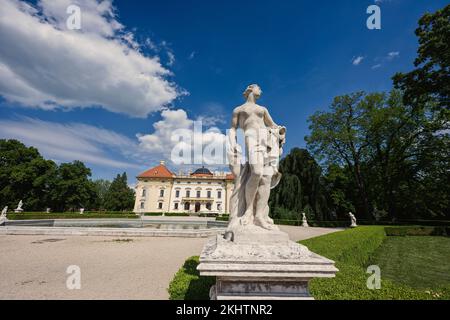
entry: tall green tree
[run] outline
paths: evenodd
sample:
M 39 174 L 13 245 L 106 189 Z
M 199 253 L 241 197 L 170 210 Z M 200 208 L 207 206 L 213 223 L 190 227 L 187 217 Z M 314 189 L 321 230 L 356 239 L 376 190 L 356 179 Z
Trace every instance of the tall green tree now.
M 111 181 L 103 179 L 100 179 L 93 181 L 94 187 L 96 194 L 95 201 L 90 205 L 94 208 L 99 209 L 104 209 L 106 201 L 105 202 L 106 196 L 107 194 L 111 185 Z
M 420 18 L 419 25 L 415 32 L 419 42 L 418 55 L 414 62 L 415 69 L 407 73 L 397 73 L 393 78 L 395 86 L 403 91 L 405 104 L 417 107 L 422 107 L 430 100 L 435 103 L 435 109 L 439 109 L 441 116 L 449 118 L 450 90 L 450 5 L 434 13 L 427 13 Z
M 92 202 L 96 195 L 93 182 L 89 178 L 91 175 L 91 170 L 84 165 L 81 161 L 75 161 L 71 163 L 64 163 L 59 166 L 57 176 L 57 180 L 54 188 L 52 191 L 52 198 L 55 209 L 63 211 L 68 210 L 75 210 L 79 208 L 87 208 L 88 204 Z
M 104 205 L 106 209 L 113 211 L 117 211 L 128 210 L 132 209 L 134 205 L 134 191 L 128 185 L 127 176 L 125 172 L 122 175 L 118 174 L 111 184 L 105 196 L 105 201 Z
M 328 211 L 325 191 L 323 187 L 322 172 L 321 168 L 306 149 L 293 148 L 287 156 L 280 161 L 280 171 L 283 176 L 279 184 L 271 193 L 269 204 L 271 208 L 271 215 L 275 218 L 280 218 L 301 219 L 301 212 L 305 212 L 309 219 L 323 220 L 328 218 Z
M 37 210 L 43 210 L 51 201 L 51 192 L 55 183 L 57 167 L 53 161 L 46 160 L 39 154 L 38 150 L 32 147 L 27 147 L 22 143 L 16 140 L 8 140 L 0 139 L 0 205 L 4 206 L 7 205 L 10 209 L 14 208 L 20 200 L 24 201 L 24 209 L 32 211 Z
M 311 134 L 305 138 L 309 148 L 318 159 L 326 161 L 327 164 L 336 164 L 347 167 L 351 173 L 359 194 L 360 204 L 361 210 L 366 218 L 370 218 L 370 204 L 368 194 L 366 178 L 364 174 L 362 166 L 367 156 L 367 150 L 369 145 L 368 136 L 368 120 L 366 116 L 367 101 L 369 100 L 376 103 L 379 98 L 377 94 L 365 100 L 365 92 L 355 93 L 336 97 L 332 103 L 329 112 L 317 112 L 309 118 Z

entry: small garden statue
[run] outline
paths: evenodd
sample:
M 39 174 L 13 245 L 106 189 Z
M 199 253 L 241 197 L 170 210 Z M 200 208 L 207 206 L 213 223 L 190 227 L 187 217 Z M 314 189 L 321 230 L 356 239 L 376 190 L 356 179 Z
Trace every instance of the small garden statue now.
M 2 211 L 0 217 L 6 218 L 7 210 L 8 210 L 8 206 L 5 206 Z
M 302 227 L 309 227 L 306 216 L 306 215 L 303 211 L 302 216 Z
M 80 214 L 84 214 L 84 210 L 86 210 L 84 208 L 80 208 Z
M 23 212 L 22 205 L 23 207 L 23 202 L 24 201 L 20 200 L 16 209 L 14 209 L 15 214 L 16 213 L 20 213 Z
M 356 218 L 352 212 L 347 213 L 349 214 L 351 221 L 351 226 L 349 227 L 353 228 L 357 227 Z
M 51 208 L 46 208 L 46 213 L 50 213 Z

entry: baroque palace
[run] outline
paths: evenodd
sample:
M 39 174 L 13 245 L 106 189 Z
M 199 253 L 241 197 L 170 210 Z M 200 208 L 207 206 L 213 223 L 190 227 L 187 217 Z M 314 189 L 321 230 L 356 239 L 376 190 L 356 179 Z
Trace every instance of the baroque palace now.
M 148 170 L 142 173 L 137 176 L 136 195 L 134 210 L 136 213 L 159 212 L 173 212 L 197 214 L 205 213 L 208 214 L 224 214 L 229 213 L 229 206 L 231 194 L 234 186 L 234 177 L 231 173 L 219 172 L 213 173 L 208 169 L 204 167 L 198 169 L 192 173 L 185 174 L 181 173 L 177 174 L 172 173 L 166 166 L 164 161 L 161 161 L 159 165 Z

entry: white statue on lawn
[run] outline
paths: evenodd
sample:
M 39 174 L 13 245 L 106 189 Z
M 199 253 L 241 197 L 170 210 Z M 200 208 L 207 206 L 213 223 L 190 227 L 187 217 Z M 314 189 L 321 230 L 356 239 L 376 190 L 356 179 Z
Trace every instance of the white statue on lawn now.
M 303 211 L 302 216 L 302 226 L 305 227 L 309 227 L 306 216 L 306 215 Z
M 84 210 L 86 210 L 84 208 L 80 208 L 80 214 L 84 214 Z
M 22 205 L 23 207 L 23 202 L 21 199 L 18 204 L 16 209 L 14 209 L 14 212 L 19 213 L 23 212 Z
M 252 84 L 246 88 L 244 95 L 246 102 L 242 105 L 234 109 L 229 137 L 227 154 L 231 170 L 235 177 L 235 186 L 230 203 L 230 222 L 228 228 L 230 230 L 238 226 L 255 225 L 268 230 L 278 230 L 273 221 L 269 216 L 269 210 L 268 201 L 271 189 L 279 183 L 281 176 L 278 170 L 279 161 L 285 141 L 286 128 L 278 125 L 273 121 L 267 109 L 256 104 L 256 100 L 261 96 L 262 91 L 258 85 Z M 246 163 L 242 164 L 242 151 L 237 141 L 237 129 L 242 129 L 244 134 Z
M 349 212 L 348 214 L 350 217 L 351 221 L 351 225 L 350 227 L 352 228 L 357 227 L 356 218 L 352 212 Z

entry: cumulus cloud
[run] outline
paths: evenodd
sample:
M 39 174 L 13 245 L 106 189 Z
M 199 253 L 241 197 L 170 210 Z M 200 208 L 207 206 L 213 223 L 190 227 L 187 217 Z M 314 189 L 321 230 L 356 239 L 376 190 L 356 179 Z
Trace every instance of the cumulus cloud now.
M 67 162 L 78 160 L 91 164 L 117 168 L 128 168 L 141 169 L 163 159 L 171 159 L 173 165 L 203 164 L 214 165 L 221 167 L 225 164 L 225 148 L 226 136 L 216 127 L 202 121 L 202 117 L 192 120 L 183 109 L 171 110 L 166 109 L 161 112 L 162 119 L 153 124 L 153 132 L 146 134 L 137 134 L 134 139 L 114 131 L 81 123 L 60 123 L 27 117 L 22 117 L 6 120 L 0 120 L 0 137 L 6 139 L 16 139 L 30 146 L 36 147 L 45 157 L 58 162 Z M 178 158 L 178 151 L 186 149 L 190 150 L 187 158 Z M 200 151 L 197 155 L 194 150 Z
M 0 137 L 10 139 L 16 139 L 24 143 L 29 146 L 34 146 L 47 158 L 53 159 L 58 162 L 79 160 L 87 163 L 117 168 L 142 168 L 134 161 L 120 161 L 114 160 L 110 153 L 114 151 L 118 152 L 122 157 L 130 159 L 136 155 L 138 150 L 138 146 L 136 141 L 113 131 L 84 124 L 78 123 L 63 124 L 25 117 L 13 120 L 0 120 Z
M 358 57 L 354 57 L 352 60 L 352 64 L 355 66 L 357 66 L 363 61 L 364 57 L 362 56 L 356 56 Z
M 138 134 L 139 148 L 146 152 L 154 154 L 159 154 L 166 159 L 171 159 L 175 165 L 188 164 L 225 164 L 225 160 L 224 156 L 226 137 L 218 128 L 213 127 L 203 130 L 204 125 L 208 126 L 212 122 L 203 123 L 201 116 L 195 121 L 189 118 L 186 112 L 181 109 L 176 110 L 164 110 L 161 114 L 161 120 L 153 124 L 154 132 L 150 134 Z M 181 154 L 188 157 L 182 159 Z M 185 150 L 190 150 L 187 155 Z M 199 151 L 199 153 L 194 152 L 194 150 Z M 212 148 L 216 151 L 211 152 Z
M 66 28 L 67 7 L 72 4 L 72 0 L 39 0 L 35 6 L 17 0 L 0 0 L 0 94 L 8 100 L 26 106 L 46 109 L 82 107 L 102 107 L 110 111 L 138 117 L 145 117 L 151 112 L 162 109 L 184 92 L 169 80 L 171 72 L 162 66 L 158 57 L 147 57 L 141 52 L 139 44 L 135 41 L 133 33 L 127 32 L 122 24 L 118 21 L 111 1 L 89 0 L 77 0 L 77 4 L 81 9 L 81 30 L 70 30 Z

